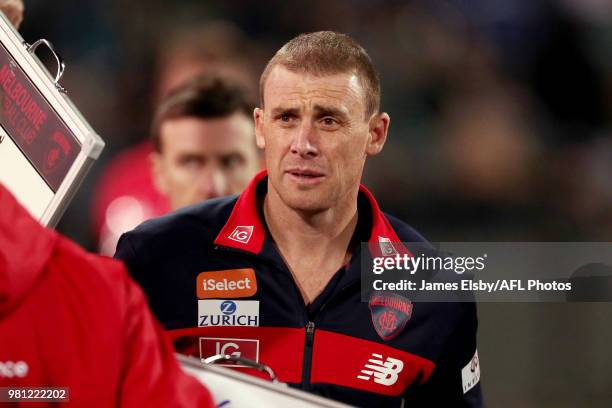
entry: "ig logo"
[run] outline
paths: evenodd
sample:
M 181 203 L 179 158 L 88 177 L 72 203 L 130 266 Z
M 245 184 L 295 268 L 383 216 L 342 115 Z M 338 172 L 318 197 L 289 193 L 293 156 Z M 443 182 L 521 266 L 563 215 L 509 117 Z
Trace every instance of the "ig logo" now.
M 393 255 L 397 253 L 390 239 L 385 237 L 379 237 L 381 236 L 378 237 L 379 245 L 380 249 L 383 256 L 389 256 Z
M 228 237 L 229 239 L 246 244 L 250 240 L 253 230 L 254 226 L 237 226 L 234 230 Z

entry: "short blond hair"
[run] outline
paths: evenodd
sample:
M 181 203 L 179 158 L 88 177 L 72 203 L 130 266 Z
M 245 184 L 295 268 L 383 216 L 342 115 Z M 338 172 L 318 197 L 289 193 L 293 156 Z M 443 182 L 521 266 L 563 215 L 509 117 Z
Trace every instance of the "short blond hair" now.
M 330 31 L 318 31 L 297 36 L 288 42 L 280 49 L 276 53 L 268 63 L 261 76 L 259 89 L 261 106 L 264 107 L 264 97 L 263 92 L 265 83 L 270 73 L 275 66 L 279 65 L 293 72 L 305 72 L 317 76 L 328 75 L 355 71 L 365 92 L 366 115 L 369 116 L 379 111 L 380 103 L 380 80 L 369 56 L 363 47 L 348 35 Z

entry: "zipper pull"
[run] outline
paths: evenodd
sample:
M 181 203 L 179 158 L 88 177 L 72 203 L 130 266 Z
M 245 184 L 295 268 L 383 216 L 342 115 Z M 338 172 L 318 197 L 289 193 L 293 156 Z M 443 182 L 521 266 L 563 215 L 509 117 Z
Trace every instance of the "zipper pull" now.
M 313 343 L 314 339 L 315 323 L 311 321 L 310 320 L 307 324 L 306 329 L 306 346 L 311 346 Z

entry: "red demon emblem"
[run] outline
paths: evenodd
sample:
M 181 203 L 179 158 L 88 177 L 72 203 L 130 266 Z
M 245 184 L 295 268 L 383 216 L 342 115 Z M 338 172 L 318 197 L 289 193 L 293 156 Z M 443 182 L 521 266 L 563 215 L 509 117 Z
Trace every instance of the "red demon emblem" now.
M 389 340 L 395 337 L 400 333 L 412 316 L 413 305 L 409 300 L 397 294 L 380 292 L 373 292 L 370 298 L 369 306 L 374 327 L 376 331 L 382 339 Z

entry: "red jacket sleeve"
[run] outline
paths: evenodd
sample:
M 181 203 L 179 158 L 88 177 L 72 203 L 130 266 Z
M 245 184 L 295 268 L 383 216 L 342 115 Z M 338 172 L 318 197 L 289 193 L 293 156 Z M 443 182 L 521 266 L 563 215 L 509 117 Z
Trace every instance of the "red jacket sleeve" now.
M 121 406 L 207 407 L 214 407 L 212 399 L 208 391 L 194 378 L 184 373 L 176 361 L 173 348 L 163 332 L 160 326 L 151 313 L 141 289 L 125 273 L 124 286 L 127 305 L 125 318 L 122 331 L 119 335 L 123 336 L 124 353 L 118 399 Z

